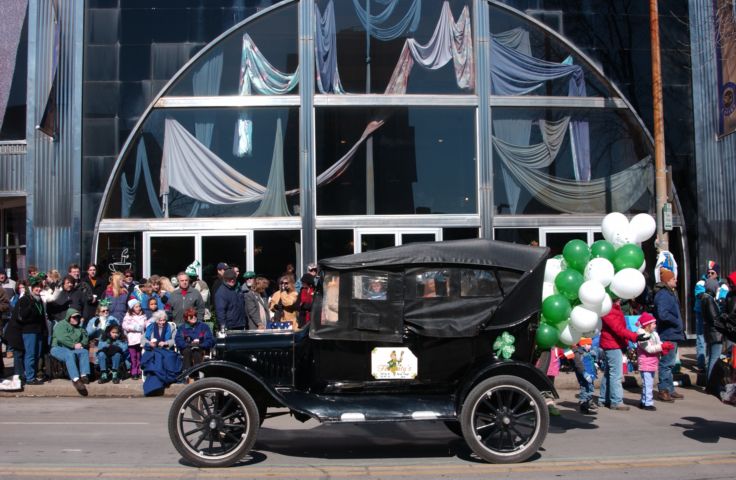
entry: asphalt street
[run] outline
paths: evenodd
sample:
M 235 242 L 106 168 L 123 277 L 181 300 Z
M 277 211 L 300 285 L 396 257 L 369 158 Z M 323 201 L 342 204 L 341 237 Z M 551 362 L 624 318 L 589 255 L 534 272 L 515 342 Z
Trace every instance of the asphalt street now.
M 266 419 L 252 454 L 237 466 L 223 470 L 194 468 L 185 464 L 170 443 L 165 423 L 171 398 L 0 398 L 0 478 L 427 478 L 573 478 L 618 479 L 623 477 L 655 479 L 698 478 L 734 478 L 736 474 L 736 409 L 694 390 L 683 390 L 687 398 L 674 404 L 659 405 L 658 412 L 647 412 L 634 408 L 627 412 L 602 411 L 591 417 L 576 412 L 575 391 L 563 391 L 559 405 L 563 416 L 553 417 L 551 428 L 541 451 L 527 463 L 515 465 L 490 465 L 475 460 L 463 441 L 437 422 L 378 425 L 359 424 L 321 425 L 312 421 L 303 424 L 287 415 Z M 635 392 L 627 392 L 627 403 L 634 405 L 639 401 Z

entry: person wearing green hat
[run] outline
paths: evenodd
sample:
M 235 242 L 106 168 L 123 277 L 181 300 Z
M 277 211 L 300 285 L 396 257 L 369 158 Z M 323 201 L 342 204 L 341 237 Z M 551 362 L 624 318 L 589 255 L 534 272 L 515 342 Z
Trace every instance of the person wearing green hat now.
M 39 277 L 29 277 L 29 288 L 26 295 L 21 296 L 17 304 L 17 321 L 22 338 L 23 348 L 23 362 L 26 385 L 38 385 L 44 382 L 36 379 L 36 367 L 42 351 L 44 340 L 47 336 L 47 331 L 44 307 L 40 295 L 43 285 L 43 278 Z
M 87 396 L 87 391 L 85 384 L 89 384 L 89 377 L 90 369 L 87 332 L 81 326 L 81 313 L 75 309 L 68 308 L 65 319 L 57 323 L 53 330 L 51 355 L 58 360 L 65 363 L 69 377 L 72 381 L 75 388 L 81 396 Z
M 245 281 L 240 288 L 243 293 L 247 293 L 248 291 L 252 290 L 255 282 L 256 275 L 254 271 L 246 271 L 242 277 Z

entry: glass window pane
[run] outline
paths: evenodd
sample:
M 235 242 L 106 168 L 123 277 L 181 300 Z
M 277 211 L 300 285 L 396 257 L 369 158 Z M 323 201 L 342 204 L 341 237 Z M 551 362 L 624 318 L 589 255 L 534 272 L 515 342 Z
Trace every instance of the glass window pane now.
M 407 0 L 399 2 L 371 2 L 359 1 L 364 13 L 369 5 L 371 16 L 378 16 L 390 8 L 396 6 L 384 21 L 376 24 L 371 28 L 370 42 L 366 41 L 368 37 L 365 28 L 356 12 L 354 1 L 334 1 L 337 54 L 337 65 L 341 82 L 345 91 L 349 93 L 384 93 L 399 62 L 403 48 L 407 38 L 414 38 L 419 45 L 429 44 L 438 22 L 444 20 L 441 14 L 444 3 L 448 3 L 455 23 L 459 20 L 464 8 L 468 7 L 468 12 L 472 11 L 471 1 L 465 0 L 450 0 L 446 2 L 416 2 Z M 412 94 L 432 93 L 453 94 L 473 93 L 473 89 L 460 89 L 456 80 L 453 61 L 435 70 L 430 70 L 415 63 L 410 72 L 406 92 Z M 396 27 L 411 14 L 413 5 L 421 6 L 417 28 L 413 33 Z M 325 15 L 329 0 L 318 0 L 316 8 Z M 387 31 L 395 27 L 394 39 Z M 467 25 L 473 25 L 471 16 Z
M 287 216 L 295 214 L 299 201 L 298 139 L 299 135 L 298 108 L 212 109 L 183 108 L 172 110 L 155 110 L 143 125 L 142 134 L 126 153 L 123 164 L 114 183 L 104 218 L 151 218 L 161 215 L 160 184 L 161 162 L 165 139 L 165 120 L 174 120 L 177 131 L 172 137 L 181 152 L 175 161 L 207 161 L 206 171 L 219 171 L 219 178 L 213 174 L 199 179 L 193 178 L 188 181 L 189 190 L 182 192 L 171 186 L 168 199 L 169 217 Z M 236 144 L 242 137 L 237 134 L 236 126 L 243 117 L 252 123 L 251 152 L 241 155 L 234 151 Z M 221 187 L 234 176 L 227 168 L 233 168 L 238 176 L 236 185 L 226 189 L 227 195 L 222 195 Z M 215 197 L 225 198 L 225 204 L 212 203 L 206 200 Z M 232 203 L 232 197 L 244 199 L 239 203 Z M 266 194 L 256 194 L 256 189 L 262 189 Z M 175 167 L 167 169 L 174 174 Z
M 494 239 L 497 240 L 521 244 L 539 246 L 539 232 L 537 228 L 496 228 L 494 231 Z
M 569 241 L 576 239 L 582 240 L 587 243 L 587 232 L 546 232 L 546 246 L 550 248 L 550 257 L 561 254 L 564 247 Z
M 240 269 L 241 274 L 250 269 L 246 264 L 247 254 L 247 237 L 239 235 L 237 236 L 221 236 L 204 236 L 201 241 L 202 259 L 202 278 L 210 287 L 217 278 L 217 264 L 221 262 L 227 263 L 230 267 L 237 265 Z M 239 278 L 237 282 L 242 282 L 243 278 Z
M 150 237 L 150 273 L 162 276 L 171 277 L 184 270 L 195 258 L 195 238 L 191 236 L 184 236 L 180 237 Z
M 256 52 L 277 71 L 288 75 L 295 74 L 298 66 L 298 27 L 297 23 L 298 3 L 294 3 L 248 23 L 242 28 L 233 33 L 216 47 L 198 59 L 180 79 L 172 86 L 166 95 L 175 96 L 197 96 L 240 95 L 240 79 L 244 45 L 244 35 L 248 35 L 252 40 L 251 52 Z M 254 88 L 250 94 L 276 94 L 259 92 Z M 298 85 L 288 93 L 298 94 Z M 222 60 L 212 60 L 220 56 Z M 206 73 L 195 77 L 199 72 Z
M 324 277 L 324 299 L 322 305 L 320 323 L 322 325 L 332 325 L 336 324 L 338 320 L 339 304 L 339 284 L 340 280 L 339 273 L 333 272 L 327 272 Z
M 543 30 L 532 24 L 527 20 L 492 5 L 490 9 L 490 19 L 491 33 L 494 38 L 491 50 L 491 63 L 494 64 L 494 55 L 501 55 L 494 52 L 493 45 L 506 45 L 514 50 L 538 59 L 550 62 L 561 63 L 570 55 L 573 63 L 582 67 L 587 96 L 596 96 L 611 97 L 616 96 L 581 59 L 559 40 Z M 569 96 L 569 75 L 546 81 L 540 80 L 539 87 L 529 92 L 516 94 L 553 96 Z M 519 31 L 528 33 L 528 46 L 515 35 Z M 493 93 L 497 95 L 510 94 L 493 85 Z M 515 69 L 518 63 L 513 61 Z M 495 65 L 501 64 L 496 60 Z
M 404 107 L 400 108 L 317 108 L 316 113 L 316 170 L 319 176 L 332 167 L 337 172 L 317 180 L 317 211 L 321 215 L 382 214 L 452 214 L 477 212 L 475 144 L 475 108 L 443 108 Z M 378 119 L 384 122 L 364 143 L 359 141 L 367 126 Z M 354 156 L 348 156 L 354 148 Z
M 451 240 L 472 239 L 479 238 L 479 228 L 443 228 L 443 240 Z
M 418 233 L 406 234 L 406 233 L 401 235 L 401 241 L 402 245 L 413 243 L 426 242 L 431 242 L 436 241 L 436 235 L 432 233 Z
M 585 182 L 576 182 L 579 176 L 576 170 L 583 160 L 573 148 L 573 121 L 588 125 L 590 180 L 611 179 L 613 175 L 645 171 L 636 168 L 639 162 L 653 154 L 642 129 L 631 113 L 621 110 L 506 108 L 492 108 L 492 119 L 494 140 L 494 201 L 497 214 L 547 214 L 566 213 L 549 197 L 558 191 L 542 187 L 549 182 L 546 176 L 552 177 L 557 183 L 566 182 L 555 187 L 580 194 Z M 626 213 L 648 212 L 653 198 L 646 187 L 634 199 L 620 188 L 617 198 L 612 197 L 612 189 L 607 188 L 607 195 L 599 202 L 580 203 L 581 213 L 606 213 L 612 211 L 613 202 L 633 203 Z M 541 147 L 548 147 L 544 155 L 537 155 Z M 554 128 L 560 125 L 564 126 L 569 118 L 568 128 Z M 584 148 L 584 141 L 580 141 L 578 149 Z M 625 185 L 631 185 L 635 181 L 629 180 Z M 638 173 L 634 176 L 639 179 L 643 173 Z M 551 151 L 554 157 L 547 155 Z
M 381 274 L 353 273 L 352 284 L 353 288 L 352 297 L 353 299 L 377 301 L 385 301 L 387 297 L 388 274 Z
M 317 256 L 319 260 L 337 256 L 346 255 L 354 253 L 353 230 L 319 230 L 317 233 Z
M 271 279 L 271 288 L 277 288 L 276 280 L 287 271 L 289 264 L 299 272 L 298 266 L 301 262 L 301 239 L 299 230 L 267 231 L 255 231 L 254 236 L 254 264 L 256 274 Z
M 427 269 L 414 272 L 416 289 L 415 292 L 415 298 L 427 298 L 446 297 L 451 295 L 450 278 L 450 269 Z
M 135 273 L 135 278 L 142 278 L 142 262 L 143 258 L 142 245 L 142 234 L 139 232 L 122 232 L 120 233 L 100 233 L 98 240 L 97 262 L 98 266 L 98 271 L 100 275 L 108 275 L 114 271 L 123 272 L 128 269 L 132 269 Z
M 361 234 L 360 238 L 361 240 L 361 252 L 365 252 L 395 246 L 395 236 L 392 234 Z
M 461 283 L 461 291 L 460 293 L 462 297 L 491 297 L 500 296 L 500 291 L 495 277 L 492 271 L 488 270 L 470 269 L 460 269 Z

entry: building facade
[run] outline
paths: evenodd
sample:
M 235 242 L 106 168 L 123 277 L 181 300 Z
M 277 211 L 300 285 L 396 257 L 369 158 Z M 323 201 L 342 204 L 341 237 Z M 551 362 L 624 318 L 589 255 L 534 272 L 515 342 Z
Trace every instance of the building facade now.
M 547 245 L 557 251 L 571 238 L 599 239 L 600 220 L 610 211 L 654 213 L 651 123 L 651 80 L 647 2 L 437 0 L 273 1 L 242 0 L 186 1 L 88 0 L 84 3 L 29 0 L 21 24 L 9 106 L 25 102 L 24 116 L 3 124 L 0 157 L 0 207 L 5 267 L 21 277 L 29 262 L 44 268 L 94 261 L 113 270 L 131 266 L 141 276 L 175 273 L 196 259 L 206 279 L 220 260 L 275 277 L 291 262 L 298 269 L 317 258 L 418 241 L 481 237 Z M 669 247 L 681 261 L 686 287 L 707 258 L 717 257 L 726 270 L 733 265 L 728 241 L 700 234 L 718 221 L 719 233 L 729 233 L 730 186 L 733 135 L 713 138 L 717 116 L 707 106 L 719 97 L 714 56 L 708 56 L 708 35 L 716 14 L 708 2 L 660 2 L 667 152 L 675 216 Z M 652 242 L 643 246 L 653 258 Z

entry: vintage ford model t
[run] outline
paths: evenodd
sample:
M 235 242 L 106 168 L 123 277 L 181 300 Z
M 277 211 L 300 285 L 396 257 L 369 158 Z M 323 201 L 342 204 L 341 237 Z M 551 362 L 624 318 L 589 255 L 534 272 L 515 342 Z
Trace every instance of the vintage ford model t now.
M 228 332 L 218 338 L 212 359 L 194 368 L 204 377 L 185 388 L 176 398 L 170 410 L 168 425 L 173 445 L 186 460 L 198 466 L 231 466 L 250 451 L 269 407 L 286 407 L 297 420 L 315 419 L 323 423 L 352 422 L 441 421 L 464 438 L 474 453 L 488 462 L 522 462 L 538 451 L 548 431 L 549 415 L 541 391 L 557 396 L 547 377 L 532 364 L 547 249 L 478 239 L 413 244 L 323 260 L 309 325 L 296 331 L 271 330 Z

